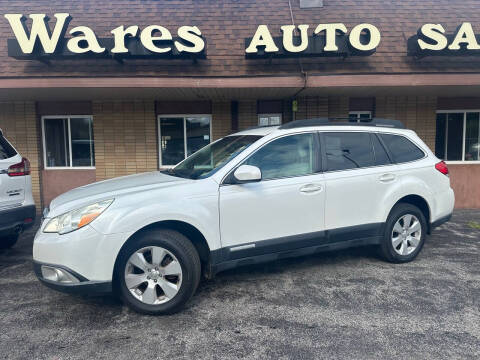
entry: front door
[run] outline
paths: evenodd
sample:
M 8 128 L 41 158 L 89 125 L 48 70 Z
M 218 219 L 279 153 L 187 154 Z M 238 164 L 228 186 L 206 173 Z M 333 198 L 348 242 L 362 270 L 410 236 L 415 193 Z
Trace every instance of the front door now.
M 323 235 L 324 225 L 324 205 L 325 195 L 323 174 L 319 173 L 319 150 L 317 133 L 303 133 L 280 137 L 273 140 L 262 147 L 245 160 L 243 164 L 257 166 L 262 172 L 261 182 L 229 185 L 225 184 L 220 187 L 220 221 L 222 246 L 228 248 L 228 258 L 232 259 L 281 251 L 315 245 Z

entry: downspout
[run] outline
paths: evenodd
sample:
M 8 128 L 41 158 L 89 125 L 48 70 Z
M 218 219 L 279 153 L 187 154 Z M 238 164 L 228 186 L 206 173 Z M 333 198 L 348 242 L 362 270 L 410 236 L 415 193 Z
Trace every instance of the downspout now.
M 297 58 L 300 70 L 300 75 L 303 79 L 303 87 L 298 91 L 291 97 L 291 102 L 296 99 L 297 96 L 303 91 L 307 88 L 307 84 L 308 76 L 307 72 L 304 71 L 302 62 L 300 58 Z M 297 31 L 294 19 L 292 7 L 291 2 L 291 0 L 288 0 L 289 7 L 292 25 L 294 26 L 294 30 L 297 35 L 300 35 Z M 296 120 L 295 111 L 294 113 L 292 109 L 292 121 Z

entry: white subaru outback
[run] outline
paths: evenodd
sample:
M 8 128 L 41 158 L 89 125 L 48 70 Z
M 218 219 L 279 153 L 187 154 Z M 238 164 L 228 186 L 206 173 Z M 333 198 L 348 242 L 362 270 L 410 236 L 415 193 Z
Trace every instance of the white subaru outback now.
M 445 163 L 437 158 L 413 131 L 404 129 L 399 121 L 375 119 L 369 124 L 333 123 L 320 119 L 291 122 L 282 126 L 254 128 L 225 137 L 203 148 L 170 170 L 135 175 L 104 181 L 74 189 L 53 200 L 34 241 L 33 255 L 37 277 L 47 286 L 68 292 L 97 293 L 116 291 L 127 304 L 137 311 L 150 314 L 172 313 L 180 309 L 195 292 L 202 273 L 208 276 L 232 267 L 359 245 L 377 245 L 386 260 L 399 263 L 413 260 L 421 250 L 427 234 L 450 218 L 455 203 Z
M 30 165 L 29 161 L 21 156 L 3 135 L 1 128 L 0 130 L 0 249 L 8 248 L 14 245 L 17 241 L 20 233 L 25 229 L 34 223 L 36 211 L 34 201 L 32 194 L 32 188 L 30 172 Z

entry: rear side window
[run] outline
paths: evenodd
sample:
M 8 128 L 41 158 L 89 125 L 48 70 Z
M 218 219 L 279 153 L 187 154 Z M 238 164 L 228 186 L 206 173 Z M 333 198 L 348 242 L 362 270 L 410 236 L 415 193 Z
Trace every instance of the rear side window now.
M 357 168 L 375 166 L 375 161 L 374 154 L 369 133 L 364 133 L 328 132 L 323 134 L 323 138 L 325 143 L 326 157 L 326 170 L 331 171 L 351 169 Z
M 17 153 L 13 147 L 9 144 L 3 136 L 4 135 L 0 135 L 0 160 L 6 159 L 12 157 L 16 155 Z
M 405 137 L 404 136 L 387 134 L 379 134 L 384 143 L 387 147 L 391 154 L 395 163 L 401 163 L 413 161 L 423 158 L 425 154 L 421 149 Z

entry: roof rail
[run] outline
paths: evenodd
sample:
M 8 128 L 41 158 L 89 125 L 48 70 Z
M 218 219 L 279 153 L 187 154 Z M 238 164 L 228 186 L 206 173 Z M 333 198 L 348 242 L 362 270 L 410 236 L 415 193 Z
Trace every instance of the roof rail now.
M 404 124 L 398 120 L 394 120 L 379 118 L 364 119 L 360 122 L 352 122 L 350 118 L 315 118 L 313 119 L 308 119 L 292 121 L 285 124 L 279 127 L 279 129 L 290 129 L 303 127 L 320 126 L 364 126 L 387 127 L 392 128 L 405 129 Z M 345 121 L 338 121 L 343 120 Z
M 242 131 L 257 129 L 263 128 L 274 127 L 279 127 L 278 123 L 277 125 L 258 125 L 249 127 L 245 129 L 242 129 Z

